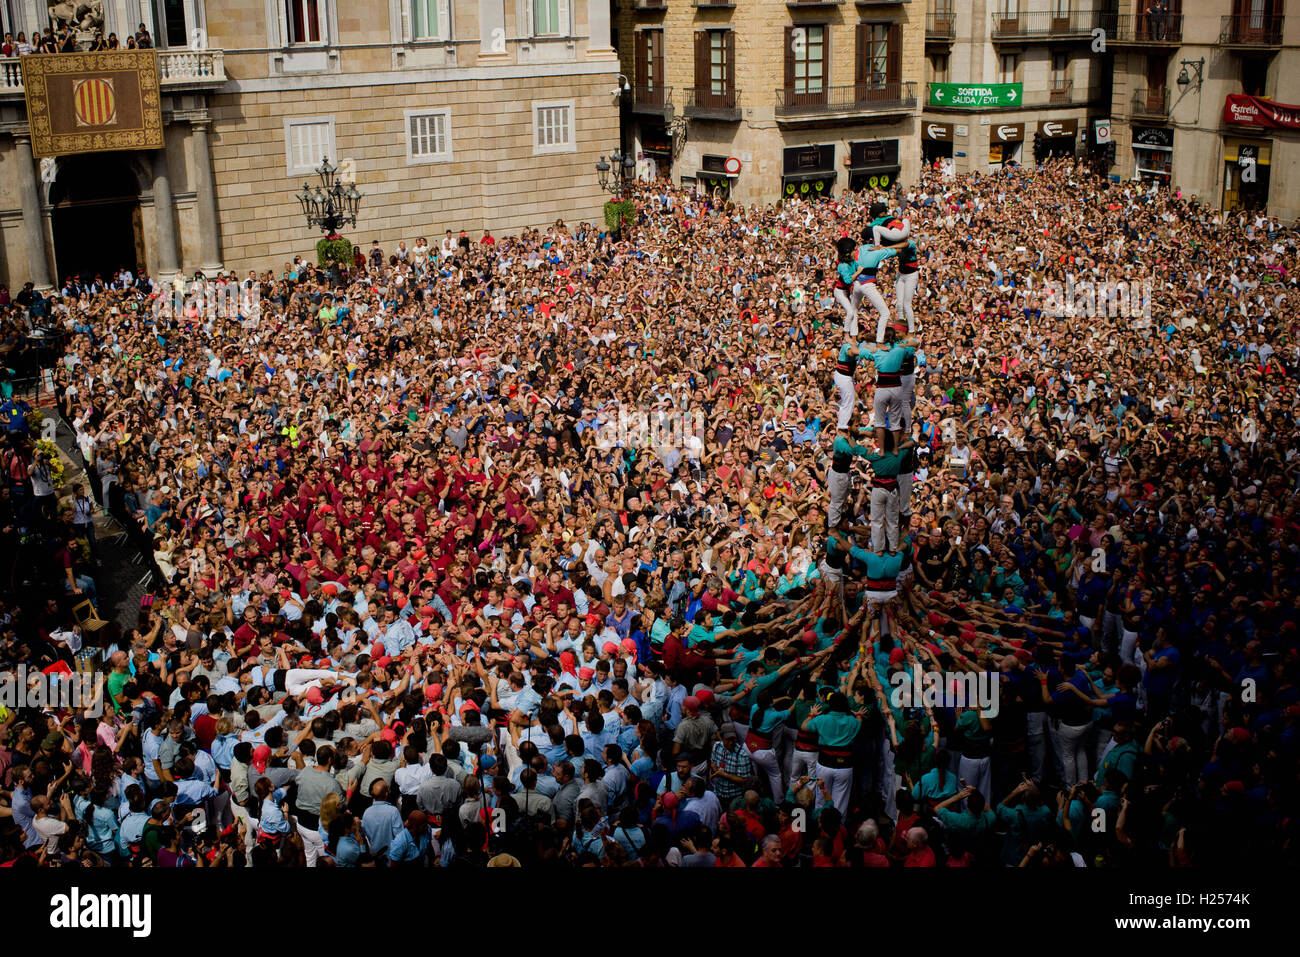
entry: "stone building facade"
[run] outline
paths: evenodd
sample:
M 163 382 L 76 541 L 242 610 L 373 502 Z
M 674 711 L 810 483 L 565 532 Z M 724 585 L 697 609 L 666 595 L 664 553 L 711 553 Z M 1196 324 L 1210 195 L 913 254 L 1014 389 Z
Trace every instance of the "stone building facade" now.
M 362 247 L 377 238 L 386 250 L 423 234 L 433 243 L 447 230 L 510 232 L 565 221 L 600 221 L 602 198 L 594 166 L 619 144 L 618 61 L 611 43 L 608 2 L 586 0 L 104 0 L 104 31 L 123 39 L 144 24 L 159 51 L 166 149 L 32 159 L 19 57 L 0 60 L 0 277 L 12 287 L 30 279 L 46 286 L 73 272 L 109 271 L 121 264 L 157 272 L 278 267 L 296 255 L 312 256 L 319 233 L 308 228 L 295 192 L 318 179 L 312 171 L 325 155 L 349 173 L 363 196 L 358 224 L 345 233 Z M 44 0 L 0 0 L 0 14 L 9 33 L 44 26 Z
M 924 11 L 920 3 L 867 0 L 620 0 L 615 23 L 615 42 L 628 91 L 623 103 L 626 146 L 636 152 L 640 176 L 668 175 L 674 182 L 702 184 L 744 202 L 768 202 L 784 195 L 839 194 L 844 188 L 911 182 L 919 170 L 920 85 L 924 77 Z

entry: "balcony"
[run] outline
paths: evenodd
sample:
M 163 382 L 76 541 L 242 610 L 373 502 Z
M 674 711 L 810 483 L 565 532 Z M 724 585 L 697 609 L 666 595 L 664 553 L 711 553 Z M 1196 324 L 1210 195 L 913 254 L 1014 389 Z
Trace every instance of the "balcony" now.
M 165 92 L 206 89 L 214 89 L 223 85 L 226 81 L 224 66 L 224 50 L 193 51 L 158 51 L 160 87 Z M 0 58 L 0 98 L 19 97 L 25 95 L 20 58 L 10 58 Z
M 632 0 L 631 4 L 631 9 L 638 12 L 660 13 L 667 10 L 667 0 Z
M 672 99 L 672 87 L 657 85 L 638 84 L 632 87 L 632 111 L 637 114 L 659 116 L 668 119 L 673 115 L 674 109 Z
M 830 7 L 843 5 L 846 0 L 786 0 L 787 7 L 791 9 L 810 9 Z
M 1227 47 L 1256 48 L 1282 45 L 1282 38 L 1284 17 L 1248 14 L 1224 16 L 1221 19 L 1221 28 L 1219 44 Z
M 1124 45 L 1179 45 L 1182 41 L 1183 14 L 1166 15 L 1163 19 L 1154 19 L 1144 14 L 1140 15 L 1124 14 L 1109 17 L 1109 29 L 1108 42 Z
M 719 9 L 728 10 L 735 9 L 737 3 L 732 0 L 692 0 L 691 7 L 698 9 Z
M 1091 30 L 1104 27 L 1105 14 L 1098 12 L 1071 12 L 1064 16 L 1048 11 L 1022 13 L 1010 16 L 994 13 L 992 17 L 992 41 L 997 42 L 1023 42 L 1033 40 L 1051 41 L 1091 39 Z
M 693 119 L 735 122 L 741 120 L 740 91 L 736 90 L 718 93 L 708 88 L 686 88 L 685 116 Z
M 927 14 L 926 23 L 926 43 L 942 43 L 951 44 L 955 37 L 955 14 L 952 10 L 947 12 Z
M 866 84 L 830 87 L 824 87 L 818 92 L 809 93 L 786 88 L 777 88 L 776 93 L 775 117 L 778 121 L 789 122 L 812 121 L 868 115 L 884 115 L 910 112 L 917 106 L 916 84 L 913 80 L 880 84 L 873 87 Z
M 1047 92 L 1048 105 L 1063 105 L 1070 104 L 1073 100 L 1073 80 L 1065 80 L 1054 84 Z
M 1147 89 L 1135 89 L 1130 105 L 1130 113 L 1133 118 L 1154 119 L 1164 120 L 1168 118 L 1169 112 L 1169 93 L 1168 89 L 1151 90 Z

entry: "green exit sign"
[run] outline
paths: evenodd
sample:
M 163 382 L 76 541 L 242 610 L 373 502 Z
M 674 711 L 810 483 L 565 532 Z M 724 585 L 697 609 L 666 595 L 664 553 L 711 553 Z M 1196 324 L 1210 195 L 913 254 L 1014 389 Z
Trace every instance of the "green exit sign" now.
M 1012 107 L 1020 105 L 1022 100 L 1022 83 L 976 84 L 930 83 L 929 105 L 948 108 L 975 109 L 997 107 Z

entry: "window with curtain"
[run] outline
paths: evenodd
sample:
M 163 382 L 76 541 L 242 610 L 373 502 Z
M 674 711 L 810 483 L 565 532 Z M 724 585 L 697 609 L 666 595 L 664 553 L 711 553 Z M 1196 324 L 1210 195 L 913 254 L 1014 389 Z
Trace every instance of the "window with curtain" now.
M 1003 54 L 1000 59 L 1000 82 L 1005 83 L 1011 83 L 1016 82 L 1016 75 L 1018 64 L 1018 56 L 1015 54 Z
M 319 0 L 286 0 L 289 35 L 289 43 L 316 43 L 321 41 L 321 21 Z
M 870 88 L 881 88 L 887 83 L 889 24 L 885 23 L 867 24 L 866 49 L 866 72 L 864 78 Z

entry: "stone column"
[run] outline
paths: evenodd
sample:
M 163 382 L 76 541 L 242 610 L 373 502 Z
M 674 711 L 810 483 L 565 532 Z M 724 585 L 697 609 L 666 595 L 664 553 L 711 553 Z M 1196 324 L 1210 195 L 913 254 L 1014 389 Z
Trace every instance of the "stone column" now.
M 155 268 L 155 276 L 171 276 L 179 267 L 174 204 L 165 149 L 154 151 L 152 158 L 152 168 L 154 209 L 157 228 L 157 254 Z
M 43 225 L 41 192 L 38 184 L 29 134 L 15 134 L 19 186 L 19 199 L 21 203 L 25 242 L 28 255 L 28 279 L 39 289 L 47 289 L 51 287 L 45 244 L 45 234 Z
M 221 252 L 219 242 L 215 191 L 208 137 L 209 120 L 195 120 L 191 122 L 194 143 L 194 181 L 196 190 L 200 246 L 199 253 L 199 265 L 206 275 L 222 268 Z

